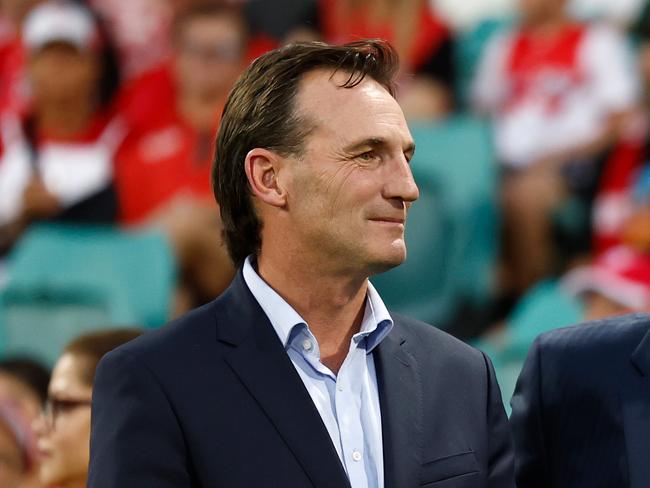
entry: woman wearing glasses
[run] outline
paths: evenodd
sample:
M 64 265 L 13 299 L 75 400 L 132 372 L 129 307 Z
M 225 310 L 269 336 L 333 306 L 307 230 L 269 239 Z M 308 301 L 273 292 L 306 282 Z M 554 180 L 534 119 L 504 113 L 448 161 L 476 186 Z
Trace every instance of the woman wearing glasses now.
M 44 486 L 62 488 L 85 488 L 89 461 L 90 418 L 91 408 L 92 384 L 96 367 L 102 356 L 111 350 L 137 337 L 141 332 L 134 329 L 113 329 L 94 332 L 79 337 L 68 345 L 56 363 L 52 373 L 45 410 L 43 414 L 36 422 L 35 428 L 38 439 L 38 449 L 40 460 L 40 477 Z

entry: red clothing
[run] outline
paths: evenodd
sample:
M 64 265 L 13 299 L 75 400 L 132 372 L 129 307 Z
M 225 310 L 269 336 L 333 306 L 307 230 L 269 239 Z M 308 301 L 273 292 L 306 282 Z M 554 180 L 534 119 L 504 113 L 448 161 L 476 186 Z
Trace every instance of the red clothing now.
M 516 34 L 512 41 L 512 46 L 507 64 L 508 77 L 512 85 L 510 96 L 505 104 L 516 105 L 520 102 L 541 94 L 546 97 L 547 110 L 551 112 L 559 109 L 563 99 L 563 94 L 567 92 L 567 87 L 580 85 L 583 76 L 578 56 L 579 50 L 586 32 L 586 26 L 576 24 L 567 27 L 556 36 L 552 38 L 533 36 L 524 30 Z M 552 82 L 556 84 L 555 89 L 548 85 Z M 542 88 L 539 84 L 546 84 Z
M 117 155 L 116 182 L 120 201 L 121 219 L 124 223 L 132 224 L 144 221 L 176 196 L 184 194 L 208 201 L 213 200 L 210 179 L 211 165 L 214 153 L 214 142 L 219 111 L 215 111 L 215 128 L 202 135 L 184 119 L 176 107 L 176 90 L 170 68 L 164 67 L 148 74 L 135 81 L 129 89 L 123 103 L 123 109 L 129 121 L 132 132 Z
M 10 112 L 17 113 L 23 113 L 27 99 L 27 93 L 25 79 L 25 57 L 22 43 L 18 37 L 1 39 L 0 42 L 0 113 Z
M 27 121 L 8 113 L 0 119 L 0 204 L 0 224 L 12 222 L 23 213 L 24 192 L 37 173 L 49 192 L 56 197 L 63 210 L 53 218 L 62 220 L 91 222 L 113 222 L 118 214 L 113 182 L 114 172 L 114 156 L 125 135 L 125 127 L 120 116 L 112 110 L 106 110 L 99 113 L 78 133 L 65 137 L 56 136 L 40 130 Z
M 594 248 L 597 254 L 601 254 L 609 249 L 622 244 L 623 231 L 627 221 L 634 211 L 634 205 L 632 195 L 632 190 L 638 171 L 645 162 L 646 152 L 646 144 L 645 137 L 624 139 L 617 144 L 607 162 L 601 181 L 600 187 L 594 203 L 592 222 L 593 230 Z
M 523 169 L 546 157 L 587 146 L 597 140 L 606 128 L 606 121 L 613 115 L 628 111 L 634 107 L 638 98 L 639 84 L 625 39 L 611 27 L 594 24 L 577 25 L 568 23 L 549 35 L 536 35 L 523 28 L 503 35 L 495 36 L 487 45 L 474 84 L 474 98 L 478 107 L 491 112 L 494 118 L 494 134 L 497 157 L 504 164 L 512 168 Z
M 320 0 L 320 10 L 323 33 L 326 41 L 333 43 L 340 44 L 366 38 L 382 38 L 394 44 L 395 39 L 395 33 L 391 22 L 387 22 L 382 25 L 372 25 L 368 22 L 369 16 L 368 11 L 369 7 L 357 9 L 346 19 L 341 19 L 339 14 L 340 8 L 340 0 Z M 409 70 L 415 71 L 428 61 L 434 54 L 440 44 L 450 36 L 449 30 L 442 20 L 435 16 L 427 2 L 423 2 L 420 15 L 418 17 L 419 25 L 414 26 L 412 41 L 408 58 L 402 61 Z
M 89 0 L 89 4 L 101 14 L 105 20 L 118 51 L 124 79 L 134 80 L 158 68 L 163 64 L 169 62 L 173 54 L 173 22 L 174 10 L 170 2 L 163 2 L 156 0 Z M 250 41 L 250 46 L 247 52 L 247 59 L 252 60 L 262 54 L 278 46 L 277 42 L 263 36 L 255 35 Z
M 279 43 L 275 40 L 269 37 L 262 34 L 257 35 L 252 37 L 249 41 L 246 54 L 246 59 L 250 62 L 269 51 L 279 47 Z

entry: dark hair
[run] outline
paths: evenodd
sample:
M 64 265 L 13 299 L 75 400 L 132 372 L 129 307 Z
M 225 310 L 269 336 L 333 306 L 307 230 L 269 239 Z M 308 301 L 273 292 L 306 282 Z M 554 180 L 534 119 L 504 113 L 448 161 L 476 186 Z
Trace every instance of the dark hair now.
M 103 356 L 107 353 L 121 345 L 134 339 L 142 334 L 142 330 L 130 328 L 116 328 L 96 331 L 84 334 L 76 338 L 65 347 L 63 354 L 67 353 L 81 356 L 87 360 L 87 367 L 83 369 L 80 373 L 81 378 L 88 386 L 92 386 L 95 372 L 97 365 Z
M 100 40 L 100 47 L 97 54 L 99 58 L 101 74 L 99 82 L 99 96 L 100 104 L 102 108 L 109 106 L 114 100 L 121 86 L 122 79 L 122 75 L 119 56 L 117 46 L 109 28 L 106 19 L 92 6 L 91 2 L 84 0 L 79 1 L 72 1 L 72 3 L 76 3 L 87 9 L 91 16 L 93 17 Z
M 284 156 L 300 156 L 304 148 L 304 139 L 312 131 L 312 123 L 296 113 L 295 103 L 300 81 L 306 73 L 322 68 L 345 72 L 350 75 L 340 87 L 351 88 L 359 84 L 367 76 L 382 84 L 393 96 L 395 92 L 395 77 L 398 67 L 398 58 L 394 49 L 386 42 L 379 40 L 364 40 L 338 46 L 318 42 L 296 43 L 269 52 L 256 59 L 240 77 L 233 88 L 225 105 L 217 138 L 215 159 L 212 170 L 212 184 L 215 197 L 220 207 L 224 239 L 231 257 L 238 267 L 249 254 L 257 254 L 261 246 L 261 222 L 255 212 L 243 161 L 250 150 L 257 147 L 269 149 Z
M 50 378 L 50 373 L 45 367 L 35 360 L 27 357 L 17 356 L 0 361 L 0 372 L 4 373 L 14 378 L 29 388 L 38 398 L 43 406 L 47 397 L 48 386 Z

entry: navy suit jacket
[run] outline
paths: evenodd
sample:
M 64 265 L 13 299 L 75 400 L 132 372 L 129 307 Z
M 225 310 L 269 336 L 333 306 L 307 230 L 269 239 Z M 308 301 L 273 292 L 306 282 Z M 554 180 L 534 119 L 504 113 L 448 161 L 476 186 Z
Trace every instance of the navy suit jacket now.
M 88 486 L 92 488 L 121 488 L 218 487 L 338 488 L 349 487 L 349 481 L 318 412 L 267 317 L 246 286 L 240 271 L 229 289 L 216 300 L 157 331 L 145 335 L 109 353 L 98 365 L 93 392 L 91 458 Z M 407 318 L 395 317 L 395 327 L 373 353 L 379 385 L 385 466 L 385 487 L 394 488 L 428 487 L 433 488 L 510 488 L 515 486 L 511 439 L 494 372 L 488 359 L 481 353 L 433 327 Z
M 552 331 L 541 335 L 533 345 L 521 374 L 513 397 L 511 422 L 515 443 L 517 484 L 518 488 L 650 488 L 650 315 L 635 314 Z

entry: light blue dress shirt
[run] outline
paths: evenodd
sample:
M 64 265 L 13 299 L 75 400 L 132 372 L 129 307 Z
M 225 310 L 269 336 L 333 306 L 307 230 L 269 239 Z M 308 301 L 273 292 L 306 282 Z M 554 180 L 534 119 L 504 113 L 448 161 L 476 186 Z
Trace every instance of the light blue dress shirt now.
M 375 368 L 372 351 L 383 340 L 393 327 L 393 322 L 384 304 L 373 286 L 369 282 L 365 310 L 360 330 L 351 339 L 349 351 L 337 375 L 321 362 L 318 342 L 304 319 L 276 292 L 258 275 L 252 264 L 250 255 L 246 260 L 243 269 L 243 277 L 248 287 L 269 319 L 295 368 L 301 378 L 319 413 L 335 447 L 353 488 L 380 488 L 384 486 L 383 450 L 380 406 Z

